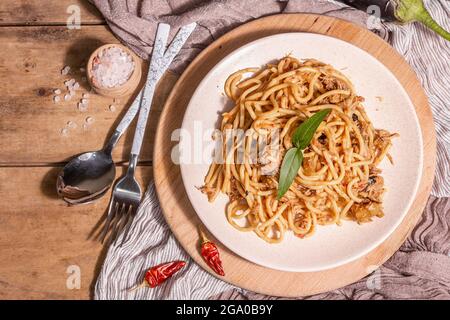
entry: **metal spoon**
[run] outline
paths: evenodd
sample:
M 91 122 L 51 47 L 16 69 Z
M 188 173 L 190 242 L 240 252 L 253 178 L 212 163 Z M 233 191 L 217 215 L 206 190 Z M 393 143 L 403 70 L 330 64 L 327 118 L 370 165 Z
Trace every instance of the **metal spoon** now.
M 72 205 L 92 202 L 105 194 L 112 184 L 115 178 L 115 166 L 112 157 L 112 151 L 123 133 L 128 127 L 138 112 L 142 95 L 142 91 L 135 99 L 108 142 L 102 150 L 84 153 L 79 155 L 68 162 L 58 175 L 56 185 L 58 194 L 63 200 Z

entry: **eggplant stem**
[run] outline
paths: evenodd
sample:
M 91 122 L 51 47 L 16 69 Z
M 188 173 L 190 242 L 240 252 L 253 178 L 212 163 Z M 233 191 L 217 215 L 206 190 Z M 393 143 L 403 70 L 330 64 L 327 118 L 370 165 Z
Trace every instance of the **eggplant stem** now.
M 424 7 L 422 11 L 421 9 L 418 13 L 417 12 L 416 19 L 427 27 L 435 32 L 443 38 L 449 41 L 450 41 L 450 32 L 447 31 L 436 22 L 425 8 Z
M 422 0 L 397 0 L 397 7 L 395 13 L 396 17 L 400 22 L 405 23 L 416 21 L 420 22 L 427 27 L 445 39 L 450 41 L 450 33 L 443 28 L 434 20 L 429 12 L 426 8 Z

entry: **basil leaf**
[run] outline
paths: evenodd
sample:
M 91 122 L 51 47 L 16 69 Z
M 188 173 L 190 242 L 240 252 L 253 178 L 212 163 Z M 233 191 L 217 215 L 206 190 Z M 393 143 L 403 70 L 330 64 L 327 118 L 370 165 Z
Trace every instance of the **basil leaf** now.
M 294 147 L 288 150 L 285 155 L 281 166 L 279 179 L 277 199 L 279 199 L 286 193 L 293 181 L 296 176 L 301 165 L 303 160 L 303 155 L 302 150 Z
M 313 137 L 315 132 L 319 126 L 326 116 L 330 113 L 331 109 L 325 109 L 316 113 L 312 116 L 303 122 L 294 132 L 292 136 L 292 143 L 298 148 L 303 150 L 308 147 Z

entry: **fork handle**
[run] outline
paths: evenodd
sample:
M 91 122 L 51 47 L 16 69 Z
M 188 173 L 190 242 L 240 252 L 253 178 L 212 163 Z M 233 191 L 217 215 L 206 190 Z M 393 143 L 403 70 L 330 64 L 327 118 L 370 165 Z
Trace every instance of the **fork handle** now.
M 129 175 L 134 176 L 134 175 L 138 160 L 138 155 L 134 154 L 131 154 L 130 157 L 127 171 L 127 175 Z
M 134 137 L 133 142 L 131 153 L 133 155 L 139 155 L 143 140 L 147 123 L 148 118 L 152 103 L 156 85 L 160 78 L 160 76 L 157 71 L 153 70 L 151 66 L 149 72 L 149 77 L 145 87 L 143 90 L 143 94 L 140 103 L 141 103 L 138 120 Z
M 192 23 L 181 28 L 170 45 L 165 53 L 166 44 L 170 29 L 169 25 L 160 22 L 156 35 L 149 69 L 149 73 L 143 92 L 140 107 L 139 115 L 131 152 L 131 155 L 139 155 L 142 144 L 147 123 L 148 116 L 150 111 L 155 90 L 157 83 L 194 29 L 196 24 Z
M 169 34 L 170 26 L 161 22 L 158 26 L 151 56 L 147 79 L 143 89 L 140 105 L 139 115 L 132 146 L 131 155 L 139 155 L 143 140 L 148 117 L 152 102 L 156 86 L 156 85 L 164 71 L 162 64 L 164 56 L 164 52 Z

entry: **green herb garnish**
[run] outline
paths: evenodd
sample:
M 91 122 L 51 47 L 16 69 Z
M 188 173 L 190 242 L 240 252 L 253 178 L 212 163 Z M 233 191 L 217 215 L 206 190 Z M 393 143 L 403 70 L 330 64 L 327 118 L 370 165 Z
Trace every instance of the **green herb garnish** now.
M 286 193 L 293 181 L 298 172 L 303 160 L 303 155 L 302 150 L 296 147 L 293 147 L 288 150 L 284 156 L 281 168 L 280 173 L 277 198 L 279 199 Z
M 317 129 L 326 116 L 330 113 L 331 109 L 325 109 L 318 112 L 302 123 L 294 132 L 292 136 L 292 142 L 294 146 L 287 151 L 283 159 L 280 171 L 277 199 L 279 199 L 286 193 L 298 172 L 303 160 L 303 150 L 308 147 Z

